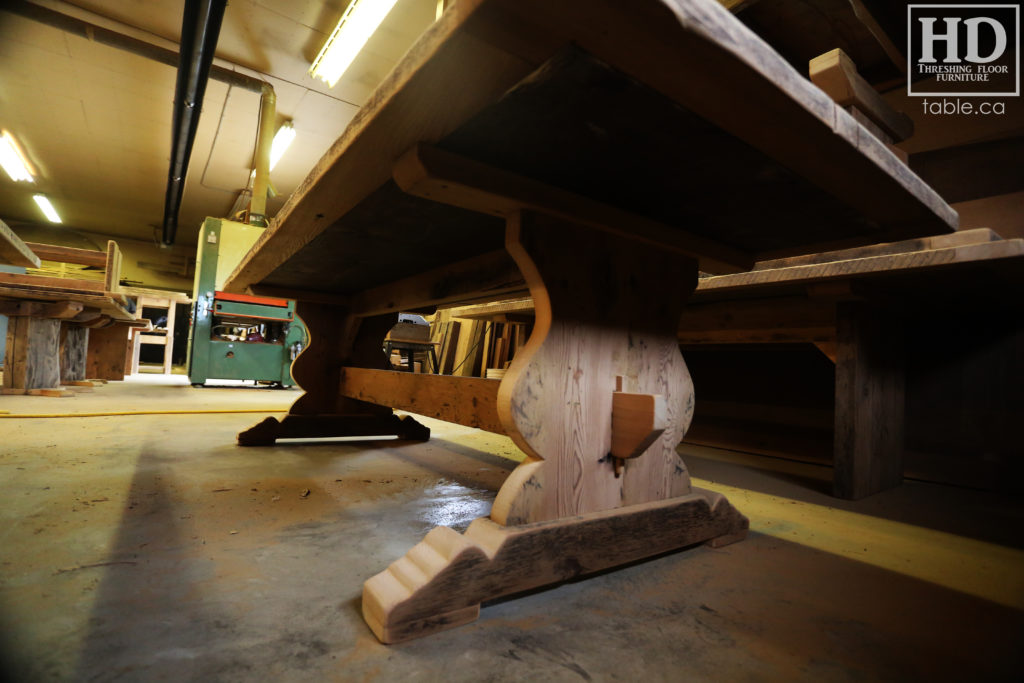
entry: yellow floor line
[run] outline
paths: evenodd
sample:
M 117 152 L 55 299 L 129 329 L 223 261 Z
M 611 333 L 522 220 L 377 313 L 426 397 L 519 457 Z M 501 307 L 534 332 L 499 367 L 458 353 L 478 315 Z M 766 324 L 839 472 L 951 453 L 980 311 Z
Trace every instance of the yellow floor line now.
M 199 410 L 158 410 L 95 412 L 69 413 L 38 413 L 16 414 L 0 414 L 0 418 L 46 418 L 87 417 L 127 416 L 138 415 L 173 415 L 196 414 L 221 414 L 244 413 L 277 413 L 288 412 L 288 408 L 255 408 L 253 409 L 221 409 Z
M 724 493 L 734 505 L 749 518 L 751 530 L 903 574 L 1024 611 L 1024 550 L 876 517 L 770 495 L 694 478 L 694 485 Z

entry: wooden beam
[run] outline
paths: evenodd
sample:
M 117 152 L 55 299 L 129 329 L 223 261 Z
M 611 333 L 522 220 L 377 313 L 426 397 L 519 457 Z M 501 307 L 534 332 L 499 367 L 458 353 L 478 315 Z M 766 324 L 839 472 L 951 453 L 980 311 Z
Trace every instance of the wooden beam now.
M 494 320 L 505 321 L 510 315 L 517 318 L 516 322 L 531 321 L 534 317 L 534 304 L 531 297 L 511 299 L 457 307 L 449 309 L 449 313 L 452 318 L 483 320 Z
M 343 307 L 350 305 L 350 297 L 345 295 L 284 287 L 264 284 L 253 284 L 246 288 L 245 293 L 250 295 L 274 297 L 292 300 L 333 305 Z
M 996 263 L 1001 260 L 1024 257 L 1024 239 L 1013 239 L 917 252 L 903 253 L 863 258 L 830 263 L 806 265 L 712 277 L 701 280 L 698 286 L 698 293 L 722 289 L 734 291 L 778 283 L 801 284 L 857 276 L 880 275 L 900 272 L 909 273 L 926 270 L 935 270 L 981 262 Z
M 419 144 L 407 151 L 395 164 L 394 180 L 406 193 L 476 211 L 505 217 L 524 209 L 534 210 L 623 237 L 637 240 L 699 259 L 701 271 L 715 273 L 730 273 L 749 269 L 753 264 L 753 257 L 747 253 L 685 231 L 560 189 L 526 177 L 507 172 L 425 144 Z
M 36 268 L 40 267 L 40 259 L 4 222 L 0 219 L 0 264 Z
M 503 435 L 505 430 L 498 417 L 496 405 L 500 381 L 475 378 L 346 367 L 342 370 L 339 394 L 344 397 L 399 409 Z
M 0 286 L 13 286 L 57 292 L 96 294 L 103 294 L 103 283 L 88 280 L 52 277 L 39 275 L 0 273 Z
M 838 497 L 856 500 L 899 485 L 903 476 L 905 370 L 903 360 L 904 350 L 902 330 L 895 316 L 882 316 L 876 307 L 870 308 L 862 302 L 839 303 L 835 357 L 836 370 L 834 456 L 834 494 Z
M 19 316 L 9 319 L 6 341 L 3 380 L 4 389 L 34 389 L 59 386 L 60 382 L 59 357 L 59 339 L 61 324 L 59 320 Z
M 835 339 L 835 305 L 811 301 L 804 297 L 795 296 L 744 300 L 730 300 L 688 304 L 683 310 L 679 325 L 678 338 L 680 343 L 690 345 L 755 343 L 793 343 L 830 341 Z
M 104 327 L 91 327 L 89 333 L 89 342 L 87 350 L 86 367 L 86 377 L 107 380 L 123 380 L 127 363 L 129 340 L 128 329 L 123 325 L 109 325 Z
M 847 249 L 823 252 L 799 256 L 759 261 L 754 267 L 754 271 L 779 269 L 795 266 L 819 264 L 904 253 L 917 252 L 998 241 L 1003 238 L 989 228 L 978 228 L 954 232 L 950 234 L 863 246 Z
M 62 384 L 86 380 L 88 342 L 90 329 L 84 327 L 70 324 L 63 324 L 60 329 L 60 380 Z
M 0 315 L 15 316 L 25 316 L 42 318 L 69 319 L 77 316 L 84 310 L 84 304 L 80 302 L 68 301 L 42 302 L 28 301 L 0 300 Z
M 32 389 L 27 390 L 27 395 L 53 397 L 74 397 L 76 392 L 57 386 L 53 387 Z
M 101 251 L 29 242 L 26 243 L 39 258 L 45 260 L 64 263 L 70 263 L 100 268 L 106 268 L 106 253 Z
M 137 287 L 121 286 L 120 293 L 126 296 L 135 297 L 148 297 L 158 299 L 168 299 L 178 303 L 191 303 L 191 295 L 178 291 Z
M 837 48 L 811 60 L 809 66 L 810 80 L 827 94 L 841 107 L 854 107 L 859 110 L 884 131 L 891 139 L 882 141 L 887 143 L 903 141 L 913 135 L 913 123 L 909 117 L 893 108 L 881 96 L 865 79 L 858 74 L 855 64 L 843 50 Z
M 527 287 L 522 275 L 515 263 L 505 250 L 497 250 L 482 255 L 437 268 L 368 290 L 353 296 L 350 303 L 353 314 L 361 316 L 377 315 L 390 312 L 408 311 L 431 306 L 479 301 L 492 301 L 526 293 Z
M 122 265 L 122 255 L 115 240 L 108 240 L 107 247 L 105 269 L 104 291 L 108 293 L 118 293 L 121 288 L 120 281 Z
M 108 296 L 94 288 L 98 285 L 102 289 L 102 283 L 79 280 L 46 277 L 31 275 L 15 275 L 0 272 L 0 298 L 35 301 L 72 301 L 82 303 L 87 311 L 96 310 L 120 321 L 136 320 L 136 315 L 127 311 L 123 304 L 121 295 Z M 77 289 L 73 288 L 83 283 L 93 285 L 93 289 Z M 50 287 L 46 282 L 57 283 Z

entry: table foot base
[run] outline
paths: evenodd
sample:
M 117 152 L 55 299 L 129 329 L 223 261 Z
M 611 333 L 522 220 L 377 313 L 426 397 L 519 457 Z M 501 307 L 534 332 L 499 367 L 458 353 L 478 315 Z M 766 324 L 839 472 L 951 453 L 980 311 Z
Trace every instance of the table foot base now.
M 400 418 L 396 415 L 289 415 L 279 421 L 271 416 L 249 429 L 238 434 L 238 443 L 242 446 L 272 446 L 278 438 L 320 438 L 344 436 L 397 436 L 403 439 L 425 441 L 430 439 L 430 429 L 409 416 Z
M 436 527 L 404 556 L 364 583 L 362 606 L 365 621 L 383 643 L 402 642 L 467 623 L 476 619 L 482 602 L 580 576 L 703 542 L 718 547 L 744 539 L 749 521 L 720 494 L 696 488 L 689 495 L 568 518 L 517 526 L 502 526 L 485 517 L 475 520 L 463 535 L 447 527 Z

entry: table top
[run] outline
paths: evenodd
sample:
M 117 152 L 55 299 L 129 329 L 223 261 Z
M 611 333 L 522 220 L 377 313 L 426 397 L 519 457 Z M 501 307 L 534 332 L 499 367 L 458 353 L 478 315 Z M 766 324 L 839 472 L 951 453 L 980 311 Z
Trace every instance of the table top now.
M 226 283 L 226 291 L 243 292 L 252 285 L 344 296 L 503 248 L 504 218 L 403 192 L 395 178 L 395 162 L 420 144 L 603 207 L 697 240 L 726 272 L 749 268 L 755 260 L 948 232 L 956 228 L 957 214 L 882 144 L 714 0 L 564 0 L 459 0 L 418 41 L 297 190 Z
M 973 229 L 945 235 L 760 262 L 749 272 L 700 278 L 689 304 L 746 299 L 778 298 L 793 294 L 804 296 L 807 287 L 842 282 L 868 287 L 859 291 L 865 294 L 874 286 L 888 302 L 912 299 L 920 305 L 933 299 L 940 308 L 953 298 L 966 299 L 982 297 L 985 301 L 1007 301 L 1019 307 L 1022 302 L 1017 294 L 1024 285 L 1024 239 L 1003 239 L 990 229 Z M 527 296 L 513 299 L 450 308 L 451 317 L 463 319 L 497 320 L 534 313 L 533 300 Z
M 922 305 L 933 300 L 940 307 L 954 297 L 961 299 L 1008 300 L 1020 305 L 1018 293 L 1024 285 L 1024 239 L 1004 239 L 989 229 L 975 229 L 919 240 L 913 240 L 759 263 L 755 269 L 748 272 L 702 278 L 692 299 L 693 303 L 786 295 L 805 291 L 808 286 L 827 286 L 831 283 L 849 282 L 861 287 L 861 293 L 873 292 L 891 301 L 911 299 Z

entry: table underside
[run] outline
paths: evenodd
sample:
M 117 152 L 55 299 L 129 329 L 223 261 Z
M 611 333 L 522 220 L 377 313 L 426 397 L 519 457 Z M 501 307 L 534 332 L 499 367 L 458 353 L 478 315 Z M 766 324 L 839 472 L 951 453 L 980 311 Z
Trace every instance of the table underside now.
M 564 48 L 508 92 L 437 143 L 438 148 L 662 223 L 752 254 L 784 251 L 797 245 L 830 242 L 873 242 L 886 239 L 891 229 L 863 215 L 762 152 L 572 44 Z M 503 219 L 403 193 L 396 183 L 389 179 L 261 282 L 272 287 L 349 294 L 502 248 L 504 239 Z M 899 226 L 922 234 L 949 228 L 934 216 L 923 216 L 917 226 Z

